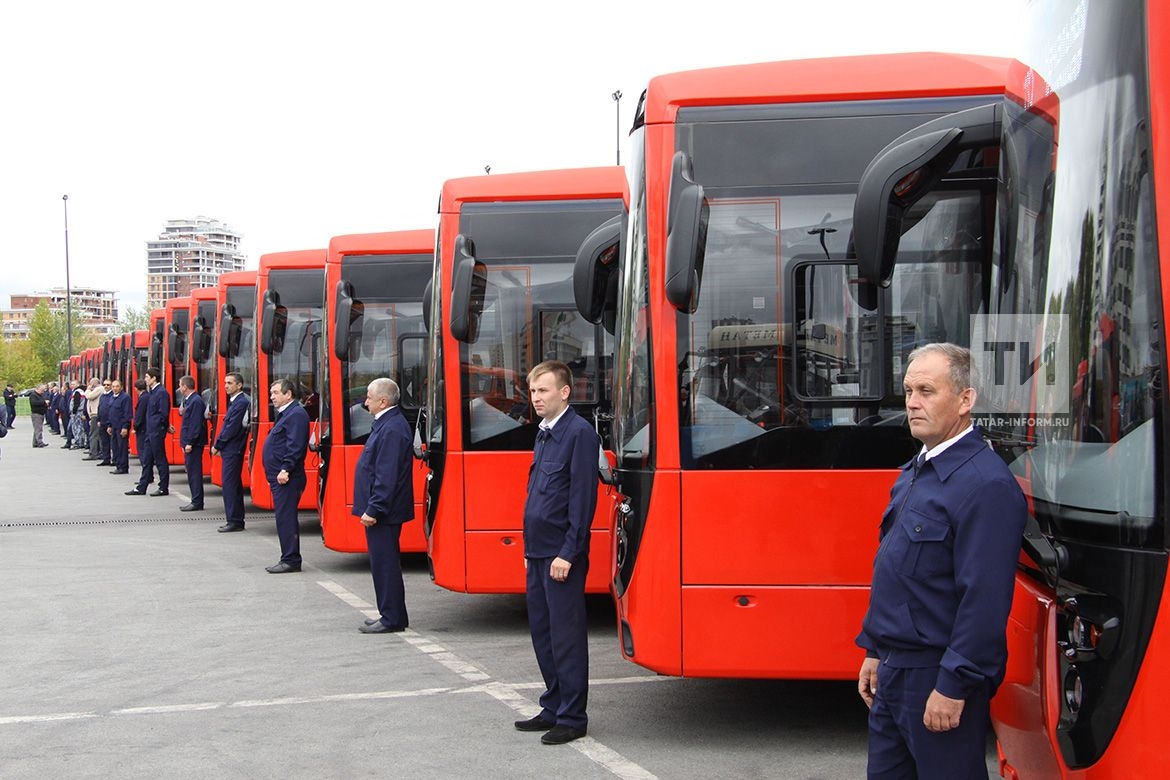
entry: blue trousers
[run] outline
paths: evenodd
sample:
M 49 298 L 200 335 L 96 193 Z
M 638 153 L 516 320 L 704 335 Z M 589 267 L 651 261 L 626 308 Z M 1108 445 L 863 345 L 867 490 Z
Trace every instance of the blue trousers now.
M 117 470 L 128 471 L 129 459 L 128 438 L 122 436 L 120 430 L 115 430 L 111 437 L 111 461 Z
M 298 503 L 306 485 L 306 475 L 302 473 L 298 475 L 291 475 L 287 484 L 282 485 L 272 479 L 269 483 L 273 497 L 276 526 L 281 549 L 281 562 L 300 567 L 302 563 L 299 541 Z
M 913 780 L 935 778 L 951 780 L 984 780 L 988 777 L 985 752 L 990 723 L 988 694 L 985 690 L 967 698 L 960 719 L 960 725 L 952 730 L 937 733 L 928 731 L 923 723 L 926 702 L 937 681 L 938 667 L 911 669 L 892 668 L 882 663 L 878 673 L 878 689 L 869 717 L 868 778 L 884 780 Z
M 402 525 L 381 520 L 372 526 L 366 526 L 365 531 L 376 600 L 382 623 L 391 628 L 406 628 L 409 624 L 400 559 L 400 537 Z
M 227 523 L 244 525 L 245 519 L 243 498 L 242 471 L 244 460 L 244 455 L 242 451 L 237 454 L 229 454 L 222 451 L 222 480 L 223 498 Z
M 188 486 L 191 498 L 191 503 L 196 506 L 202 507 L 204 503 L 203 486 L 203 463 L 202 458 L 204 445 L 193 446 L 191 452 L 186 452 L 184 447 L 184 463 L 186 471 Z
M 151 481 L 153 472 L 157 469 L 158 477 L 158 489 L 165 492 L 169 491 L 169 464 L 166 454 L 165 435 L 153 436 L 147 435 L 144 439 L 145 447 L 141 450 L 142 470 L 137 486 L 138 491 L 145 491 L 146 487 Z
M 588 666 L 587 619 L 585 605 L 585 582 L 588 569 L 588 556 L 583 556 L 573 562 L 565 582 L 554 581 L 549 574 L 553 558 L 527 558 L 526 595 L 531 637 L 536 657 L 546 688 L 539 701 L 542 708 L 541 717 L 556 724 L 582 730 L 587 730 Z

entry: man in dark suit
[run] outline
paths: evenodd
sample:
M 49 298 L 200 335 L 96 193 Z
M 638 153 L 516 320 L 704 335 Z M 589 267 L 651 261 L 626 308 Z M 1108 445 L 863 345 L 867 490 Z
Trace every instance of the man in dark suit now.
M 180 378 L 179 385 L 184 399 L 181 411 L 181 422 L 179 442 L 184 454 L 184 461 L 191 502 L 181 507 L 181 511 L 198 511 L 204 509 L 202 452 L 208 441 L 206 413 L 206 407 L 202 398 L 195 390 L 195 379 L 188 375 Z
M 152 366 L 145 371 L 147 390 L 144 395 L 146 401 L 145 426 L 145 450 L 142 473 L 135 488 L 125 493 L 129 495 L 144 495 L 152 473 L 157 469 L 158 479 L 158 487 L 149 494 L 153 496 L 164 496 L 169 494 L 169 464 L 166 453 L 165 440 L 170 428 L 169 419 L 171 404 L 169 394 L 160 383 L 161 372 Z
M 98 425 L 99 447 L 100 460 L 96 465 L 100 467 L 112 465 L 111 456 L 111 440 L 108 431 L 109 427 L 108 414 L 109 404 L 112 393 L 112 384 L 110 379 L 102 379 L 103 392 L 99 399 L 97 417 Z
M 211 456 L 222 456 L 222 483 L 226 523 L 218 528 L 218 532 L 244 531 L 245 519 L 243 499 L 242 472 L 247 439 L 250 429 L 250 399 L 243 391 L 243 376 L 236 371 L 225 375 L 224 385 L 229 401 L 222 425 L 211 450 Z
M 302 565 L 299 543 L 298 503 L 306 485 L 306 476 L 304 467 L 309 435 L 309 416 L 304 407 L 296 401 L 296 386 L 290 379 L 284 378 L 272 383 L 270 397 L 275 414 L 275 423 L 266 438 L 262 451 L 263 467 L 273 495 L 276 525 L 281 548 L 281 559 L 275 564 L 265 568 L 271 574 L 299 572 Z
M 144 379 L 138 379 L 135 383 L 135 389 L 138 394 L 134 409 L 132 426 L 136 441 L 138 455 L 137 456 L 140 467 L 144 465 L 145 459 L 146 437 L 145 438 L 147 401 L 146 396 L 147 385 Z M 153 472 L 149 481 L 153 483 Z
M 124 392 L 121 381 L 115 378 L 112 382 L 112 392 L 107 411 L 107 418 L 108 422 L 107 431 L 111 441 L 111 457 L 112 463 L 115 467 L 111 474 L 128 474 L 128 439 L 132 417 L 131 404 L 129 394 Z
M 3 393 L 4 404 L 7 408 L 8 423 L 7 427 L 11 429 L 13 426 L 16 414 L 16 395 L 14 387 L 10 382 L 5 387 Z
M 527 572 L 526 596 L 532 641 L 546 690 L 540 697 L 541 712 L 531 719 L 514 722 L 516 730 L 548 732 L 541 737 L 544 744 L 562 744 L 584 737 L 587 731 L 588 659 L 585 584 L 589 561 L 590 528 L 596 507 L 600 440 L 594 428 L 568 405 L 573 382 L 570 368 L 560 361 L 545 361 L 534 367 L 527 377 L 534 410 L 542 420 L 534 451 L 524 511 L 524 552 Z
M 413 518 L 414 502 L 411 470 L 412 432 L 399 406 L 400 392 L 398 385 L 388 378 L 377 378 L 367 386 L 367 409 L 374 417 L 373 425 L 355 469 L 353 513 L 365 527 L 372 576 L 380 618 L 366 621 L 359 629 L 362 633 L 398 633 L 409 626 L 400 558 L 400 539 L 402 524 Z

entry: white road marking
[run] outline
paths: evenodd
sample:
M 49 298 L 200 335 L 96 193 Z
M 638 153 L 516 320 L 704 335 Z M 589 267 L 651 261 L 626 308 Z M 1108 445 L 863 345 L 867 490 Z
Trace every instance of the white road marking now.
M 527 718 L 539 713 L 533 710 L 534 702 L 519 693 L 519 689 L 543 689 L 543 683 L 507 684 L 491 680 L 491 676 L 446 649 L 430 638 L 425 637 L 410 629 L 394 635 L 468 681 L 487 681 L 481 685 L 460 689 L 454 692 L 483 692 Z M 655 775 L 594 739 L 587 736 L 567 744 L 623 780 L 658 780 Z M 346 603 L 363 610 L 371 605 L 332 580 L 324 580 L 317 583 Z M 618 684 L 628 681 L 638 681 L 670 678 L 646 677 L 614 678 L 603 681 L 590 681 L 590 684 Z
M 70 713 L 59 713 L 39 715 L 21 716 L 14 716 L 0 717 L 0 725 L 28 723 L 54 722 L 58 721 L 86 719 L 99 717 L 99 714 L 95 712 L 74 712 Z

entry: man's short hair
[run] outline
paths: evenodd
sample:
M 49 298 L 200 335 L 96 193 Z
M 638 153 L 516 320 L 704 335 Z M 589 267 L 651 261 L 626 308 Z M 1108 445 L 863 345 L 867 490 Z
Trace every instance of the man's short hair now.
M 179 380 L 180 386 L 185 389 L 194 390 L 196 386 L 194 377 L 188 375 L 184 375 Z
M 572 387 L 573 382 L 573 378 L 571 370 L 564 362 L 556 360 L 548 360 L 540 363 L 533 367 L 527 376 L 529 386 L 540 376 L 547 373 L 552 373 L 557 384 L 557 389 L 567 386 Z
M 386 377 L 380 377 L 370 382 L 368 386 L 368 392 L 376 397 L 381 397 L 386 399 L 391 407 L 398 405 L 400 398 L 400 388 L 394 380 Z
M 913 350 L 908 357 L 908 364 L 913 362 L 917 358 L 926 354 L 940 354 L 947 360 L 949 368 L 949 375 L 955 392 L 960 393 L 973 386 L 972 380 L 971 354 L 969 349 L 952 343 L 929 343 Z
M 145 375 L 153 378 L 157 382 L 161 382 L 161 373 L 159 369 L 154 367 L 150 367 L 145 370 Z
M 237 372 L 228 372 L 225 376 L 225 381 L 230 378 L 243 387 L 243 377 L 241 373 Z
M 292 379 L 285 377 L 274 380 L 272 383 L 272 387 L 279 386 L 283 394 L 291 394 L 294 400 L 299 397 L 298 386 Z
M 147 384 L 144 379 L 137 379 L 134 384 L 135 389 L 141 392 L 147 389 Z

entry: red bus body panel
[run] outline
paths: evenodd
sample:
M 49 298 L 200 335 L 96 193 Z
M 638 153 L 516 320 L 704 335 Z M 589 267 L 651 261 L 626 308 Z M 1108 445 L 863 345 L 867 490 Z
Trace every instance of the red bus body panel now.
M 328 476 L 324 480 L 324 490 L 317 489 L 323 541 L 327 548 L 342 552 L 367 552 L 364 526 L 351 513 L 353 501 L 355 468 L 362 451 L 363 445 L 343 443 L 339 414 L 344 414 L 351 401 L 343 396 L 341 384 L 342 363 L 332 349 L 333 330 L 336 320 L 337 296 L 333 293 L 342 279 L 342 261 L 348 255 L 404 255 L 433 254 L 435 237 L 433 229 L 338 236 L 331 239 L 326 260 L 324 329 L 329 343 L 322 345 L 326 355 L 331 414 Z M 426 468 L 420 460 L 413 465 L 415 508 L 414 521 L 404 524 L 400 540 L 400 551 L 415 553 L 426 552 L 426 539 L 423 529 Z
M 181 396 L 178 392 L 179 378 L 188 372 L 190 360 L 190 319 L 183 327 L 181 338 L 186 345 L 185 350 L 186 359 L 180 364 L 171 363 L 168 345 L 162 368 L 162 386 L 171 396 L 170 423 L 171 431 L 166 438 L 167 461 L 172 465 L 181 466 L 185 464 L 182 449 L 179 445 L 179 431 L 181 426 L 180 403 Z M 166 330 L 168 342 L 172 339 L 172 329 L 176 327 L 176 313 L 182 312 L 184 317 L 188 317 L 191 307 L 191 297 L 185 297 L 168 299 L 166 306 Z
M 217 290 L 217 308 L 222 312 L 226 304 L 229 289 L 240 288 L 250 289 L 254 301 L 257 276 L 257 271 L 239 271 L 222 274 L 218 279 Z M 227 398 L 223 383 L 225 376 L 230 370 L 228 360 L 217 352 L 217 399 L 216 404 L 217 412 L 212 419 L 212 430 L 219 432 L 220 422 L 227 407 Z M 212 457 L 211 483 L 222 487 L 222 460 L 218 457 Z M 248 467 L 248 455 L 246 454 L 241 476 L 243 488 L 249 488 L 251 473 Z M 256 354 L 240 356 L 242 360 L 251 360 L 253 376 L 255 374 Z M 254 445 L 254 438 L 250 436 L 248 445 L 249 451 Z
M 484 593 L 521 593 L 525 591 L 522 532 L 523 508 L 531 452 L 462 452 L 463 431 L 459 344 L 444 326 L 444 379 L 447 389 L 444 470 L 427 546 L 436 584 L 453 591 Z M 462 204 L 478 202 L 532 202 L 583 199 L 621 199 L 628 204 L 627 184 L 622 168 L 612 167 L 482 176 L 449 180 L 443 186 L 440 201 L 440 279 L 444 312 L 449 311 L 453 279 L 453 244 L 458 232 Z M 612 517 L 605 502 L 600 500 L 592 525 L 590 563 L 586 592 L 603 593 L 610 591 L 610 548 L 612 544 Z
M 245 469 L 250 471 L 250 489 L 252 502 L 257 508 L 274 509 L 272 492 L 264 473 L 262 454 L 265 440 L 274 423 L 269 414 L 269 388 L 273 381 L 280 378 L 269 376 L 268 356 L 257 348 L 257 381 L 253 396 L 254 429 L 253 450 L 249 455 Z M 263 326 L 263 302 L 271 271 L 285 269 L 325 269 L 326 249 L 316 249 L 262 254 L 256 280 L 257 288 L 257 304 L 255 322 L 256 342 L 258 346 Z M 317 509 L 317 498 L 308 486 L 317 484 L 317 453 L 309 451 L 305 459 L 306 486 L 298 505 L 298 509 Z

